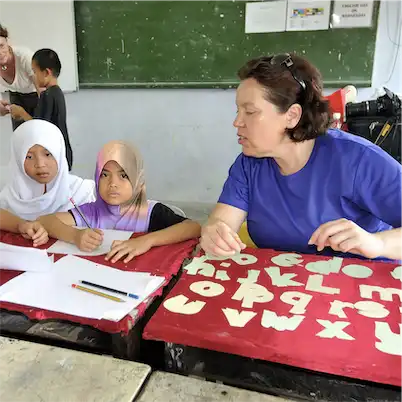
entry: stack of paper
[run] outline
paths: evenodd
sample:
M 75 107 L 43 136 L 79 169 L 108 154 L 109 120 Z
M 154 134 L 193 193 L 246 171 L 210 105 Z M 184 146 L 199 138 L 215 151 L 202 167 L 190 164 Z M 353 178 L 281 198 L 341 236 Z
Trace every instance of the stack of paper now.
M 116 321 L 120 320 L 163 284 L 165 277 L 152 276 L 148 273 L 132 272 L 123 271 L 95 263 L 69 254 L 57 261 L 51 271 L 45 273 L 27 272 L 11 280 L 0 287 L 0 300 L 72 315 L 96 319 L 106 319 Z M 73 288 L 73 284 L 79 284 L 83 280 L 137 295 L 138 299 L 125 296 L 104 290 L 94 289 L 124 300 L 124 302 L 118 302 Z
M 22 271 L 41 272 L 45 272 L 51 270 L 53 266 L 53 257 L 49 258 L 46 251 L 28 247 L 23 247 L 11 245 L 4 243 L 0 243 L 0 269 L 5 269 Z
M 124 241 L 130 239 L 133 233 L 128 231 L 114 230 L 106 229 L 102 230 L 104 235 L 102 244 L 98 248 L 91 252 L 87 252 L 79 250 L 77 246 L 60 240 L 56 241 L 52 246 L 47 249 L 48 253 L 63 254 L 69 254 L 87 256 L 95 256 L 107 254 L 110 250 L 113 242 L 116 240 Z

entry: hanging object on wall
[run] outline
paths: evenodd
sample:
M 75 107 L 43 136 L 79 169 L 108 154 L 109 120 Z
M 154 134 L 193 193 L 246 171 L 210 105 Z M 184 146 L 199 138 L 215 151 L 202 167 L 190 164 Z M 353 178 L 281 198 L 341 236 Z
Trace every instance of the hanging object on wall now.
M 331 28 L 345 28 L 368 27 L 372 27 L 373 5 L 374 4 L 373 0 L 364 1 L 360 0 L 349 1 L 341 0 L 336 0 L 334 3 L 333 13 L 331 17 Z

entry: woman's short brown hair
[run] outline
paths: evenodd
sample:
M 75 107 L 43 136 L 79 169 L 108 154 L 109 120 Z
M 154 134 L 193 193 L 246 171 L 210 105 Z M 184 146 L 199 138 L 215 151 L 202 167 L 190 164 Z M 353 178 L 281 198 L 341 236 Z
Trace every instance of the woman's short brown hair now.
M 239 70 L 238 75 L 241 80 L 252 78 L 265 88 L 266 99 L 277 107 L 280 113 L 285 113 L 293 103 L 298 103 L 301 105 L 303 111 L 299 122 L 295 128 L 287 130 L 287 133 L 294 142 L 299 142 L 316 138 L 321 135 L 325 134 L 330 125 L 331 121 L 328 101 L 325 100 L 322 94 L 322 79 L 319 70 L 304 58 L 293 54 L 288 54 L 293 65 L 288 68 L 285 64 L 280 62 L 272 62 L 275 60 L 281 60 L 279 56 L 260 57 L 249 61 Z M 286 54 L 283 54 L 282 61 L 286 58 Z
M 7 29 L 0 24 L 0 37 L 4 37 L 6 40 L 8 37 L 8 33 Z

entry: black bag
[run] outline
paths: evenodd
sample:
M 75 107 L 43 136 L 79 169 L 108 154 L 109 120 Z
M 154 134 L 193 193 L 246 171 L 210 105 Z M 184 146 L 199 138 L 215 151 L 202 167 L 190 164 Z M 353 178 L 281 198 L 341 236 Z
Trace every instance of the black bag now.
M 396 117 L 374 116 L 358 116 L 347 118 L 346 123 L 348 128 L 348 132 L 362 137 L 378 145 L 400 163 L 401 163 L 401 122 Z M 389 124 L 392 126 L 385 136 L 381 136 L 380 134 L 385 124 Z

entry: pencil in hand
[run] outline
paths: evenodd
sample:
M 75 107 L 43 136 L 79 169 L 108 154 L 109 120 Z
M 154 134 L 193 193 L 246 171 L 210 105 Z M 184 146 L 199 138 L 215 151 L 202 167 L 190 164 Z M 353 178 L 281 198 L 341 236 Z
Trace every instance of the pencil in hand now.
M 74 201 L 72 197 L 70 198 L 69 199 L 71 203 L 72 203 L 74 207 L 77 211 L 89 229 L 93 229 L 92 228 L 89 223 L 85 216 L 79 207 Z

